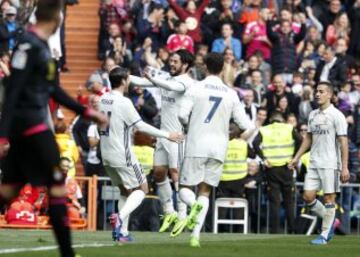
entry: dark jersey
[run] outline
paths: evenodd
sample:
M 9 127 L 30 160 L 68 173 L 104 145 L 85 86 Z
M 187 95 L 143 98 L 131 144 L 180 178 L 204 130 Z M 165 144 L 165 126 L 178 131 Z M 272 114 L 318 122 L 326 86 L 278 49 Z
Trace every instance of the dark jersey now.
M 0 138 L 15 137 L 23 135 L 26 130 L 42 124 L 46 124 L 48 116 L 48 103 L 50 96 L 60 104 L 74 111 L 79 114 L 84 114 L 85 108 L 67 95 L 60 87 L 57 82 L 57 73 L 56 66 L 52 58 L 47 42 L 38 37 L 35 31 L 32 30 L 25 33 L 19 41 L 14 51 L 11 62 L 11 74 L 5 83 L 5 97 L 2 115 L 0 123 Z

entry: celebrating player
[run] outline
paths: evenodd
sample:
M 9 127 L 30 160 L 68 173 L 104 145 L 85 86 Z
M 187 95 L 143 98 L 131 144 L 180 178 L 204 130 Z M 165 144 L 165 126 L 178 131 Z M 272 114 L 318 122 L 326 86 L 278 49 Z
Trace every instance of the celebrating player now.
M 209 75 L 202 81 L 188 91 L 188 95 L 183 102 L 179 113 L 179 117 L 183 124 L 188 124 L 188 131 L 184 162 L 180 174 L 180 197 L 191 209 L 189 216 L 183 221 L 175 225 L 171 235 L 176 236 L 180 234 L 186 226 L 193 231 L 191 236 L 190 245 L 193 247 L 200 247 L 199 243 L 200 231 L 204 222 L 208 210 L 209 202 L 209 197 L 212 187 L 216 187 L 219 183 L 229 140 L 229 127 L 230 119 L 233 118 L 235 123 L 242 129 L 250 131 L 253 126 L 247 116 L 243 107 L 240 103 L 237 93 L 224 84 L 219 76 L 223 68 L 224 62 L 223 55 L 216 53 L 210 53 L 205 57 L 205 62 Z M 198 186 L 198 196 L 197 201 L 195 194 L 189 187 Z
M 293 169 L 298 162 L 301 156 L 311 147 L 309 168 L 305 177 L 304 188 L 304 199 L 308 207 L 317 215 L 322 218 L 322 232 L 317 238 L 311 241 L 312 244 L 320 245 L 327 244 L 332 238 L 334 233 L 335 209 L 335 205 L 336 193 L 340 191 L 339 184 L 339 170 L 340 174 L 341 182 L 345 183 L 349 180 L 348 159 L 347 124 L 344 115 L 330 103 L 333 95 L 333 86 L 328 82 L 320 82 L 317 87 L 315 97 L 319 105 L 318 109 L 312 111 L 309 116 L 308 127 L 308 132 L 300 148 L 293 159 L 288 166 Z M 324 205 L 316 199 L 316 192 L 322 189 L 324 192 Z
M 101 138 L 100 142 L 103 161 L 106 171 L 115 186 L 119 186 L 121 193 L 129 196 L 122 196 L 120 203 L 126 202 L 123 206 L 119 206 L 119 213 L 111 215 L 110 219 L 113 229 L 112 235 L 114 241 L 131 241 L 132 239 L 128 233 L 127 229 L 129 216 L 142 202 L 148 190 L 146 178 L 136 158 L 131 149 L 131 132 L 134 127 L 140 131 L 156 137 L 162 138 L 176 142 L 182 141 L 182 134 L 175 132 L 171 133 L 157 129 L 143 122 L 130 99 L 122 95 L 128 91 L 129 81 L 130 83 L 128 72 L 125 68 L 115 67 L 110 73 L 109 77 L 112 87 L 112 91 L 103 95 L 100 101 L 100 110 L 108 115 L 110 121 L 108 127 L 101 130 L 100 133 Z
M 169 61 L 171 78 L 166 78 L 159 76 L 155 70 L 148 69 L 145 73 L 146 79 L 142 79 L 137 77 L 131 76 L 131 82 L 137 85 L 150 87 L 157 86 L 161 89 L 162 100 L 161 117 L 161 129 L 167 131 L 182 131 L 182 126 L 177 116 L 182 98 L 186 91 L 195 81 L 187 73 L 192 66 L 194 61 L 193 55 L 186 50 L 179 50 L 171 54 Z M 176 192 L 178 189 L 178 174 L 179 164 L 182 160 L 183 152 L 182 145 L 175 144 L 166 140 L 160 139 L 156 145 L 154 160 L 154 176 L 157 184 L 159 197 L 162 204 L 165 215 L 161 226 L 159 232 L 165 232 L 172 224 L 177 222 L 186 218 L 186 205 L 178 199 L 177 203 L 178 209 L 178 214 L 174 209 L 171 186 L 168 177 L 169 172 L 175 185 Z

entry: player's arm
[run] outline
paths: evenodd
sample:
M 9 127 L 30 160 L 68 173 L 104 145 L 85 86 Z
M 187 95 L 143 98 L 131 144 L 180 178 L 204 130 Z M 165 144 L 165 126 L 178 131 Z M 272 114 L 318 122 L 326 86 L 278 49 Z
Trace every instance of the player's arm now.
M 144 74 L 147 79 L 153 83 L 151 84 L 153 84 L 161 88 L 171 91 L 181 92 L 185 92 L 186 88 L 185 84 L 180 82 L 173 79 L 167 79 L 169 80 L 156 76 L 152 76 L 150 70 L 146 70 Z
M 334 122 L 337 139 L 340 145 L 341 157 L 342 166 L 341 169 L 341 182 L 345 183 L 349 181 L 350 177 L 349 171 L 348 168 L 348 159 L 349 155 L 348 150 L 347 126 L 347 122 L 344 115 L 341 113 L 339 113 L 338 117 L 335 117 Z
M 253 135 L 253 134 L 256 130 L 256 129 L 255 125 L 251 122 L 248 116 L 246 115 L 245 110 L 242 104 L 241 104 L 237 95 L 235 95 L 234 100 L 234 102 L 232 112 L 232 117 L 235 123 L 237 124 L 240 129 L 244 130 L 243 134 L 240 136 L 245 140 L 246 140 Z
M 194 103 L 193 98 L 194 97 L 189 94 L 187 94 L 181 101 L 179 110 L 178 117 L 180 121 L 183 125 L 187 125 L 189 122 L 190 117 L 193 107 Z
M 130 77 L 130 84 L 135 86 L 147 88 L 145 87 L 155 87 L 155 86 L 152 82 L 145 78 L 140 77 L 132 75 L 128 76 Z
M 290 162 L 288 165 L 289 170 L 290 169 L 294 169 L 297 164 L 299 161 L 302 155 L 311 147 L 312 141 L 312 134 L 309 132 L 308 132 L 303 140 L 299 149 L 292 160 Z
M 20 50 L 15 51 L 11 64 L 12 67 L 10 76 L 6 82 L 4 101 L 2 113 L 0 123 L 0 145 L 6 145 L 9 139 L 7 139 L 11 123 L 13 119 L 15 106 L 17 103 L 21 92 L 26 85 L 29 79 L 29 75 L 31 74 L 34 60 L 34 54 L 32 49 L 26 50 L 28 51 Z M 0 150 L 0 155 L 1 157 L 4 153 L 1 148 Z
M 171 141 L 176 142 L 181 142 L 183 139 L 183 137 L 181 133 L 173 132 L 168 132 L 161 130 L 158 129 L 148 124 L 141 120 L 134 125 L 140 131 L 149 135 L 160 138 L 165 138 Z

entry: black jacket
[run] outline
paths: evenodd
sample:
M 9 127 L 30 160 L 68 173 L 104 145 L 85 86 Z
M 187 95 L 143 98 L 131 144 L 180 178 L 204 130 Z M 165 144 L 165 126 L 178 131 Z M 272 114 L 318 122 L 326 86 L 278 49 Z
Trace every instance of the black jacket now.
M 347 79 L 347 68 L 346 63 L 343 58 L 337 58 L 337 59 L 335 63 L 332 67 L 329 72 L 328 80 L 332 83 L 335 88 L 340 89 L 341 85 L 345 83 Z M 318 66 L 316 71 L 315 80 L 317 84 L 320 80 L 320 77 L 323 69 L 325 65 L 325 61 L 321 61 Z
M 17 41 L 22 34 L 23 33 L 23 29 L 16 23 L 16 27 L 15 31 L 9 33 L 6 23 L 1 23 L 0 26 L 0 50 L 4 52 L 8 52 L 9 50 L 9 40 L 12 39 L 14 39 L 16 43 Z
M 304 24 L 302 24 L 301 29 L 299 33 L 291 32 L 287 35 L 280 32 L 274 32 L 273 27 L 271 22 L 267 22 L 267 34 L 269 38 L 273 45 L 272 48 L 271 56 L 272 74 L 288 73 L 292 73 L 296 71 L 297 67 L 297 62 L 296 45 L 304 39 L 306 32 L 306 28 Z

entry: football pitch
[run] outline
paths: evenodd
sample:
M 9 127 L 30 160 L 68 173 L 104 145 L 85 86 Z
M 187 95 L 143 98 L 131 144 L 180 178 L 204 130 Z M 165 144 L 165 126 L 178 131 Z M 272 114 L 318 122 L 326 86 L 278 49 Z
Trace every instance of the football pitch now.
M 273 235 L 252 235 L 230 234 L 203 234 L 201 241 L 202 247 L 194 249 L 188 246 L 189 234 L 185 233 L 174 239 L 169 238 L 168 234 L 150 233 L 146 233 L 138 232 L 133 234 L 136 240 L 135 242 L 122 245 L 114 245 L 110 240 L 110 232 L 74 232 L 74 244 L 77 252 L 83 257 L 101 257 L 116 256 L 139 257 L 176 257 L 180 256 L 209 257 L 282 257 L 360 257 L 360 237 L 356 236 L 337 236 L 329 245 L 317 246 L 313 246 L 309 244 L 309 240 L 315 237 L 297 236 Z M 51 231 L 16 230 L 0 230 L 0 257 L 58 257 Z

